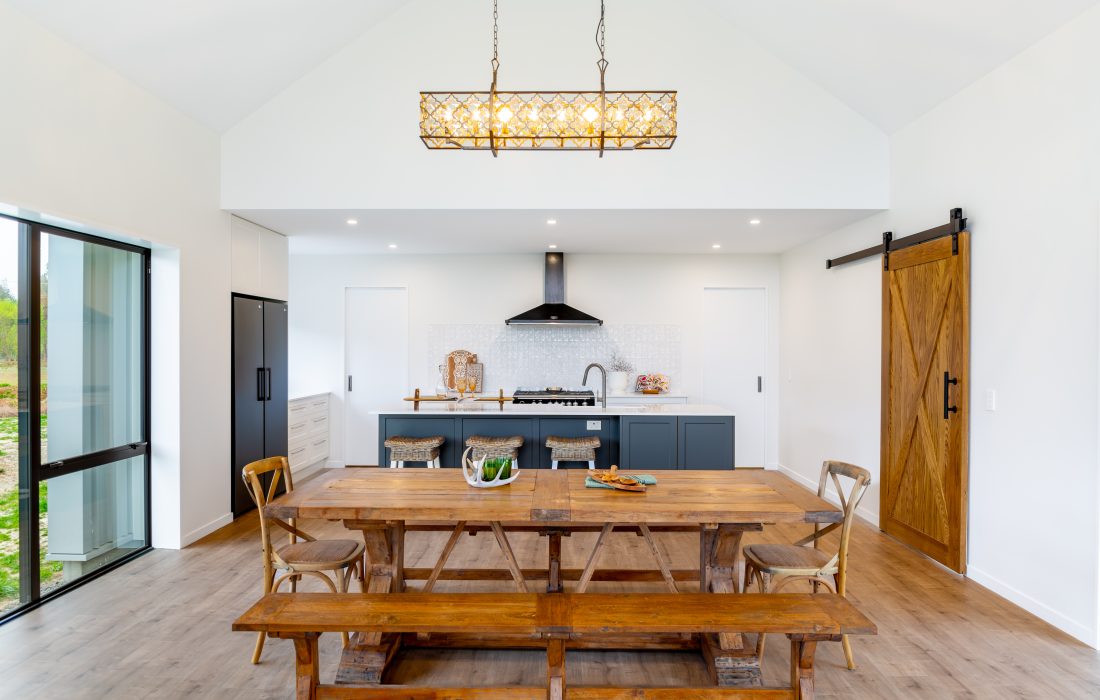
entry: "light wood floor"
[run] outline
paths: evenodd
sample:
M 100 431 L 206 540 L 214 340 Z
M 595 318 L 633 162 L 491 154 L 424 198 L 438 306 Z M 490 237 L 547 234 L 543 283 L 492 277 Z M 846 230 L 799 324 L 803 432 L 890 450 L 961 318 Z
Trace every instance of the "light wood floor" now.
M 183 551 L 157 550 L 0 628 L 0 696 L 7 698 L 291 698 L 292 648 L 285 640 L 269 640 L 261 666 L 249 664 L 254 635 L 230 632 L 230 622 L 260 595 L 260 557 L 257 519 L 252 513 Z M 839 644 L 822 644 L 818 653 L 818 696 L 824 698 L 1100 698 L 1100 654 L 978 586 L 950 573 L 860 522 L 855 528 L 849 596 L 879 627 L 878 637 L 853 639 L 858 670 L 846 671 Z M 545 678 L 544 654 L 526 651 L 450 651 L 413 652 L 398 664 L 393 681 L 414 684 L 541 684 Z M 696 655 L 685 653 L 569 652 L 569 682 L 587 684 L 651 685 L 706 684 L 708 676 Z M 464 537 L 451 557 L 451 565 L 505 565 L 490 536 Z M 635 535 L 617 534 L 603 561 L 610 566 L 651 568 L 648 551 Z M 666 533 L 658 536 L 674 567 L 688 568 L 697 562 L 697 536 Z M 407 544 L 408 566 L 432 566 L 446 534 L 412 533 Z M 513 545 L 524 567 L 545 564 L 546 541 L 527 535 L 513 535 Z M 564 540 L 564 567 L 582 567 L 596 534 L 580 534 Z M 765 675 L 779 681 L 787 668 L 787 645 L 777 636 L 765 656 Z M 338 658 L 339 637 L 326 634 L 322 639 L 322 679 L 331 678 Z M 792 541 L 800 532 L 798 528 L 771 528 L 747 540 Z M 436 590 L 513 590 L 509 584 L 439 583 Z M 347 536 L 338 523 L 303 522 L 305 529 L 332 537 Z M 629 590 L 628 585 L 593 583 L 591 591 Z M 655 590 L 651 584 L 633 584 L 639 590 Z

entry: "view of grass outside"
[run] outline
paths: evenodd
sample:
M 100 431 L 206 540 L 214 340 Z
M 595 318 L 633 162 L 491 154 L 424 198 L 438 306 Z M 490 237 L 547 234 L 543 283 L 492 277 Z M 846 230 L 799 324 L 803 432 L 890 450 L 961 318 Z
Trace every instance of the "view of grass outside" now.
M 19 549 L 19 502 L 18 481 L 19 459 L 18 430 L 17 301 L 5 282 L 0 279 L 0 613 L 16 606 L 19 602 Z M 42 590 L 61 581 L 62 562 L 45 561 L 47 534 L 47 516 L 46 485 L 41 483 L 39 491 Z M 43 451 L 45 447 L 47 418 L 46 413 L 46 372 L 43 366 L 41 391 L 43 404 L 42 427 Z

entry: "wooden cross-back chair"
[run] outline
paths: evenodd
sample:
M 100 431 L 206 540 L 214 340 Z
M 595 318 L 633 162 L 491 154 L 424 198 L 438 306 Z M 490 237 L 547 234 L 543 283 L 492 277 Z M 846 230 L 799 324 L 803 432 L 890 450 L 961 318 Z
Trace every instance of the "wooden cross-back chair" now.
M 792 544 L 754 544 L 744 547 L 745 561 L 744 591 L 755 577 L 763 594 L 769 592 L 769 579 L 772 583 L 770 592 L 777 592 L 790 583 L 796 581 L 810 581 L 815 592 L 822 586 L 841 596 L 846 595 L 847 563 L 851 532 L 855 510 L 871 482 L 871 475 L 866 469 L 840 461 L 826 460 L 822 466 L 817 495 L 824 499 L 830 479 L 835 486 L 843 513 L 843 521 L 823 526 L 815 524 L 813 533 Z M 838 529 L 840 533 L 839 549 L 833 555 L 821 549 L 822 538 Z M 842 642 L 848 669 L 855 668 L 849 637 L 844 634 Z M 759 634 L 757 644 L 758 658 L 762 658 L 765 635 Z M 839 477 L 851 479 L 852 483 L 847 495 Z
M 298 528 L 294 520 L 284 520 L 266 515 L 263 508 L 274 496 L 281 479 L 285 483 L 287 493 L 293 490 L 292 478 L 286 457 L 278 456 L 249 463 L 241 470 L 246 489 L 258 508 L 263 552 L 263 591 L 265 595 L 277 591 L 284 581 L 290 581 L 291 590 L 295 592 L 297 582 L 307 575 L 322 580 L 331 592 L 347 592 L 353 573 L 358 572 L 362 581 L 362 568 L 363 543 L 352 540 L 319 540 Z M 276 548 L 272 543 L 272 527 L 282 528 L 289 533 L 289 544 Z M 266 635 L 259 632 L 252 659 L 253 664 L 259 663 Z M 268 473 L 272 475 L 265 491 L 260 476 Z M 348 642 L 348 633 L 343 633 L 344 647 Z M 334 582 L 325 572 L 331 572 L 335 578 Z M 276 578 L 276 570 L 286 571 Z

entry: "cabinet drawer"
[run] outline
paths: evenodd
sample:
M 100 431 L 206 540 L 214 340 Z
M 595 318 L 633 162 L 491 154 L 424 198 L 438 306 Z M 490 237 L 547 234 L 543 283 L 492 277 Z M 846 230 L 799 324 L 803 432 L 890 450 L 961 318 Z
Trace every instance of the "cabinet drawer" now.
M 322 414 L 307 416 L 305 420 L 307 426 L 305 430 L 306 434 L 314 435 L 320 433 L 327 435 L 328 429 L 328 422 L 329 418 L 327 413 Z
M 288 426 L 288 438 L 290 442 L 294 442 L 297 437 L 307 434 L 312 431 L 312 421 L 307 417 L 292 416 Z
M 329 455 L 329 447 L 328 436 L 312 438 L 308 443 L 307 456 L 307 460 L 304 464 L 312 464 L 318 461 L 327 459 Z
M 308 464 L 309 450 L 309 443 L 303 443 L 293 447 L 289 451 L 288 457 L 289 465 L 292 469 Z

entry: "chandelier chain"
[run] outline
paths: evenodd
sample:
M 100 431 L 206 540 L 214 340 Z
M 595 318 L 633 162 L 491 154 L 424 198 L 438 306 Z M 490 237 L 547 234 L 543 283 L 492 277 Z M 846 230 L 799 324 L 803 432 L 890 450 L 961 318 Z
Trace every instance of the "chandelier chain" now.
M 493 0 L 493 57 L 491 63 L 493 71 L 493 82 L 494 88 L 496 83 L 496 75 L 500 64 L 498 56 L 499 30 L 498 23 L 499 19 L 498 0 Z
M 597 29 L 596 42 L 600 57 L 597 63 L 601 74 L 601 85 L 603 82 L 605 70 L 609 64 L 605 57 L 606 39 L 605 8 L 605 1 L 601 0 L 600 7 L 600 18 Z

